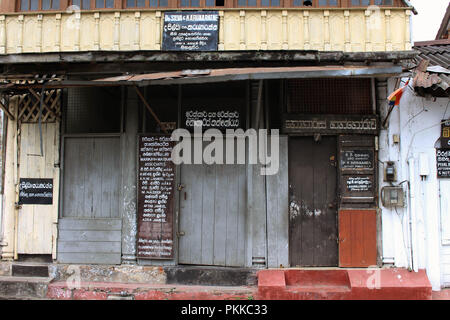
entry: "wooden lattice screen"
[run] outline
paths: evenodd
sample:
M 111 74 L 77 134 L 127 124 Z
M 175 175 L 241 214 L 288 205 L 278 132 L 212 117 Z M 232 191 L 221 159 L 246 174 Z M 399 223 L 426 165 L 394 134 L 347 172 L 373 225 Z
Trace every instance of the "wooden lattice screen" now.
M 29 88 L 29 93 L 21 95 L 19 99 L 19 112 L 18 119 L 23 123 L 35 123 L 39 122 L 39 112 L 41 105 L 41 92 Z M 57 89 L 44 91 L 44 97 L 43 101 L 42 108 L 41 122 L 47 122 L 49 123 L 54 122 L 61 117 L 61 90 Z

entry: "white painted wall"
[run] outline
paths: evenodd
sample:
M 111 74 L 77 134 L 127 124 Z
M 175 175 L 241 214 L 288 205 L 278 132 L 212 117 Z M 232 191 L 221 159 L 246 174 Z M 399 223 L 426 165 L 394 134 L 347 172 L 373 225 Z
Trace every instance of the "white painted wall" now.
M 404 93 L 399 107 L 395 107 L 390 117 L 388 128 L 381 131 L 379 159 L 383 162 L 388 161 L 395 161 L 397 165 L 397 184 L 403 181 L 408 181 L 402 184 L 406 192 L 407 204 L 405 208 L 389 209 L 382 206 L 381 201 L 382 217 L 383 262 L 388 263 L 392 261 L 398 267 L 411 267 L 415 270 L 426 269 L 429 278 L 434 290 L 439 290 L 445 282 L 450 283 L 450 240 L 446 246 L 443 241 L 445 237 L 450 238 L 450 212 L 448 205 L 450 198 L 450 179 L 437 179 L 436 164 L 436 153 L 435 144 L 439 137 L 442 119 L 450 117 L 449 98 L 428 99 L 416 95 L 411 87 Z M 390 79 L 385 87 L 378 85 L 378 95 L 382 121 L 389 109 L 385 96 L 394 90 L 395 79 Z M 423 180 L 419 173 L 420 158 L 428 162 L 429 175 Z M 390 184 L 383 182 L 383 165 L 379 163 L 380 187 Z M 393 134 L 400 135 L 400 144 L 393 144 Z M 447 222 L 441 225 L 441 220 Z

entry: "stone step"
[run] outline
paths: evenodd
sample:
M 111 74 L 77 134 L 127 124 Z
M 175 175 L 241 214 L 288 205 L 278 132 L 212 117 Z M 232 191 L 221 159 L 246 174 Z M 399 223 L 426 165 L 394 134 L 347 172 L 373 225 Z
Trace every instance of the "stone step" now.
M 214 286 L 257 286 L 257 280 L 256 273 L 258 269 L 242 268 L 207 267 L 187 266 L 177 266 L 175 267 L 165 267 L 164 270 L 166 273 L 166 283 L 169 284 L 189 285 Z
M 6 277 L 0 277 L 0 296 L 6 298 L 10 299 L 14 298 L 18 299 L 30 297 L 34 299 L 37 298 L 46 298 L 48 286 L 52 279 L 47 277 L 28 277 L 8 276 Z
M 12 276 L 27 277 L 49 277 L 49 265 L 45 263 L 23 263 L 17 262 L 19 263 L 13 263 L 11 267 L 11 272 Z

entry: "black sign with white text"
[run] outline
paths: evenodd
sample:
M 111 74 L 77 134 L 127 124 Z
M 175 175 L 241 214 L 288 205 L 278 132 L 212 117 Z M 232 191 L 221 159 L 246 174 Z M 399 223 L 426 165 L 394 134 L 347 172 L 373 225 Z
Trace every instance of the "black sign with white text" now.
M 218 45 L 219 15 L 217 11 L 188 11 L 184 12 L 165 12 L 164 17 L 163 37 L 162 50 L 165 51 L 218 51 Z
M 53 205 L 53 179 L 47 179 L 25 178 L 21 178 L 19 188 L 19 204 L 44 205 Z
M 441 148 L 443 149 L 437 149 L 436 152 L 437 174 L 438 178 L 450 178 L 450 149 L 445 149 Z

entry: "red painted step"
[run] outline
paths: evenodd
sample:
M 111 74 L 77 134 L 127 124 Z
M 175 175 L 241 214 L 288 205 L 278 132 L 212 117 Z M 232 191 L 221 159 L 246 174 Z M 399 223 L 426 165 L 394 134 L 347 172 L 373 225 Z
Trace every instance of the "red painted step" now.
M 404 269 L 364 269 L 360 270 L 350 269 L 320 270 L 290 269 L 278 269 L 274 270 L 262 270 L 258 272 L 258 290 L 257 299 L 270 300 L 368 300 L 376 299 L 391 300 L 403 299 L 426 300 L 431 299 L 431 285 L 424 270 L 417 272 L 410 272 Z

